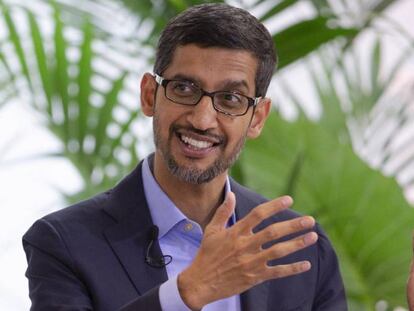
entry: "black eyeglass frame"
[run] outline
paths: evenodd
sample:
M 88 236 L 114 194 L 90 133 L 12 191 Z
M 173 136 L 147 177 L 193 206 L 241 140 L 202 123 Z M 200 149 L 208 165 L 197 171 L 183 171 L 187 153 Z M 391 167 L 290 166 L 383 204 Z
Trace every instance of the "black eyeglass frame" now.
M 256 107 L 261 98 L 262 97 L 258 97 L 252 98 L 237 92 L 224 91 L 220 91 L 208 92 L 204 90 L 200 87 L 195 85 L 201 92 L 200 97 L 194 104 L 185 104 L 177 101 L 167 96 L 167 84 L 173 81 L 183 82 L 183 80 L 173 79 L 166 79 L 159 75 L 154 72 L 154 78 L 158 85 L 163 86 L 164 90 L 164 94 L 166 98 L 177 104 L 188 106 L 194 106 L 198 104 L 205 95 L 211 98 L 213 107 L 216 111 L 226 115 L 233 116 L 241 116 L 245 115 L 248 111 L 250 107 Z M 224 93 L 235 94 L 243 97 L 248 100 L 248 104 L 246 109 L 244 113 L 235 114 L 224 111 L 217 108 L 214 102 L 214 96 L 218 93 Z

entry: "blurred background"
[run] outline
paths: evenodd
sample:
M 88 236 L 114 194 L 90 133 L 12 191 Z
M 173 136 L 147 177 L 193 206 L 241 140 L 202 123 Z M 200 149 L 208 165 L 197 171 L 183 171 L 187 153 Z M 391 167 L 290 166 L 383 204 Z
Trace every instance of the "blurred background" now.
M 295 210 L 315 216 L 328 233 L 339 256 L 351 310 L 402 310 L 406 309 L 405 286 L 411 254 L 411 238 L 414 225 L 414 40 L 414 0 L 239 0 L 226 3 L 245 8 L 262 21 L 272 33 L 280 61 L 268 93 L 273 100 L 274 110 L 260 139 L 248 142 L 244 152 L 231 173 L 237 180 L 269 197 L 290 194 L 295 198 Z M 29 310 L 28 284 L 24 276 L 26 261 L 20 238 L 34 221 L 44 215 L 111 187 L 153 149 L 151 120 L 141 117 L 139 95 L 140 76 L 146 71 L 151 71 L 157 37 L 169 18 L 191 5 L 209 2 L 192 0 L 158 0 L 146 1 L 124 0 L 0 0 L 0 204 L 2 215 L 0 219 L 0 310 Z

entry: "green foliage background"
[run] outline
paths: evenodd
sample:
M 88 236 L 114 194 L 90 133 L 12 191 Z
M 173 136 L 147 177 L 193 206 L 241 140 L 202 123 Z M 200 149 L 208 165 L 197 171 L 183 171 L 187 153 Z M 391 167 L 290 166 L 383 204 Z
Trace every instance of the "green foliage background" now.
M 295 210 L 315 216 L 328 233 L 338 253 L 345 282 L 351 310 L 374 310 L 377 301 L 386 300 L 391 308 L 405 305 L 405 286 L 410 258 L 410 240 L 414 219 L 414 211 L 408 206 L 400 188 L 394 180 L 372 169 L 355 154 L 353 147 L 354 140 L 349 127 L 350 122 L 362 125 L 371 120 L 376 106 L 412 49 L 398 62 L 388 74 L 381 74 L 382 47 L 379 39 L 372 47 L 369 69 L 369 88 L 362 87 L 362 76 L 353 45 L 360 34 L 373 27 L 372 23 L 396 0 L 359 1 L 357 10 L 345 0 L 339 1 L 352 18 L 352 23 L 343 23 L 344 13 L 339 14 L 332 1 L 308 0 L 316 13 L 314 17 L 296 22 L 273 35 L 280 59 L 279 71 L 289 70 L 291 64 L 316 58 L 322 71 L 308 65 L 308 71 L 323 110 L 321 120 L 311 122 L 301 111 L 298 120 L 287 122 L 277 112 L 273 112 L 260 139 L 248 142 L 242 156 L 232 171 L 233 177 L 270 198 L 287 193 L 295 198 Z M 145 36 L 131 35 L 125 37 L 112 33 L 93 12 L 83 9 L 81 2 L 39 1 L 51 9 L 52 35 L 48 36 L 42 27 L 39 17 L 31 8 L 9 1 L 0 0 L 0 19 L 4 22 L 8 35 L 0 44 L 0 107 L 7 104 L 11 98 L 32 94 L 30 102 L 34 110 L 42 114 L 45 126 L 62 142 L 61 152 L 44 156 L 64 157 L 72 163 L 84 181 L 84 191 L 67 197 L 68 202 L 78 201 L 110 187 L 135 166 L 139 159 L 137 146 L 144 139 L 134 131 L 136 122 L 142 122 L 139 109 L 125 104 L 121 95 L 138 76 L 131 66 L 124 66 L 109 57 L 107 51 L 117 51 L 125 57 L 143 59 L 150 66 L 157 37 L 169 19 L 188 6 L 211 1 L 172 0 L 154 1 L 111 1 L 134 17 L 137 33 L 146 28 Z M 275 3 L 270 2 L 261 20 L 266 22 L 284 13 L 298 4 L 299 0 L 283 0 Z M 338 74 L 344 79 L 352 105 L 345 111 L 334 83 L 334 76 Z M 300 91 L 286 85 L 277 73 L 275 78 L 284 88 L 288 99 L 298 107 L 303 106 L 295 93 Z M 392 116 L 398 119 L 400 129 L 410 120 L 405 117 L 406 102 L 401 102 Z M 116 69 L 116 74 L 108 75 L 94 65 L 95 60 L 106 60 Z M 265 2 L 260 0 L 238 3 L 250 11 Z M 108 86 L 105 90 L 98 89 L 92 80 L 97 77 L 105 80 Z M 21 12 L 28 26 L 26 30 L 21 28 L 15 12 Z M 12 46 L 17 68 L 6 54 L 7 46 Z M 348 55 L 352 55 L 353 71 L 346 66 L 343 60 Z M 70 39 L 66 33 L 69 29 L 77 31 L 79 40 Z M 117 118 L 116 110 L 121 109 L 128 117 L 121 119 Z M 69 57 L 69 49 L 76 49 L 78 57 Z M 91 104 L 91 97 L 98 97 L 101 104 Z M 96 48 L 98 43 L 107 47 L 106 52 Z M 110 1 L 96 1 L 109 7 Z
M 327 232 L 338 253 L 347 289 L 347 294 L 353 310 L 371 310 L 379 299 L 386 299 L 393 305 L 403 305 L 405 298 L 405 283 L 408 273 L 409 261 L 411 257 L 410 241 L 414 215 L 401 193 L 399 186 L 392 178 L 386 178 L 378 172 L 371 169 L 355 155 L 349 143 L 341 143 L 322 126 L 304 119 L 289 123 L 273 113 L 260 140 L 249 142 L 241 160 L 243 171 L 243 180 L 248 186 L 258 190 L 269 197 L 275 197 L 285 193 L 291 194 L 295 199 L 294 209 L 314 216 Z

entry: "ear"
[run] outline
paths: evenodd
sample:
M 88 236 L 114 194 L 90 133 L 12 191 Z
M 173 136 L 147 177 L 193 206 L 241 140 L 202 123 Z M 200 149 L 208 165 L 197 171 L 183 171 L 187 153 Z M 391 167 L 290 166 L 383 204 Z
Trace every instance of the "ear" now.
M 155 103 L 155 93 L 157 89 L 156 84 L 156 82 L 153 76 L 149 73 L 145 73 L 143 77 L 142 78 L 140 88 L 141 109 L 144 114 L 149 117 L 152 117 L 154 113 Z
M 260 100 L 255 109 L 247 132 L 247 137 L 252 139 L 257 138 L 260 134 L 271 109 L 271 100 L 268 98 L 264 98 Z

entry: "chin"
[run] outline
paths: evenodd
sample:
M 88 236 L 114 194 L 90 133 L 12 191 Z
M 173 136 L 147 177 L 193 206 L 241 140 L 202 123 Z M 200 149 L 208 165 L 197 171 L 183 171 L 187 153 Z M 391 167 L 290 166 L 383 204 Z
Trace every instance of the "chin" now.
M 170 157 L 167 161 L 167 165 L 168 169 L 171 174 L 182 182 L 186 182 L 192 184 L 201 184 L 209 182 L 224 172 L 227 168 L 221 165 L 220 161 L 215 161 L 212 165 L 199 167 L 198 165 L 184 165 L 177 162 L 174 158 Z M 194 160 L 189 159 L 190 162 Z

